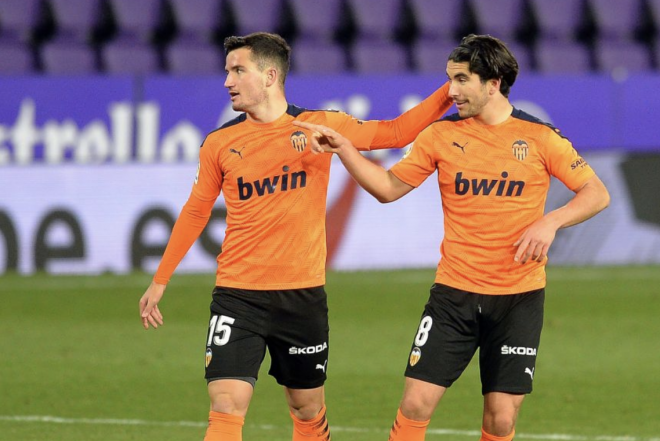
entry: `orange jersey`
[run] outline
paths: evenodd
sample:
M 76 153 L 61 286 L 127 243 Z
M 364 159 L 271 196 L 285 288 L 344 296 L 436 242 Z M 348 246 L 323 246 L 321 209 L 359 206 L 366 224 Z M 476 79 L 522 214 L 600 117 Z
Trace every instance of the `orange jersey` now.
M 459 289 L 482 294 L 515 294 L 545 287 L 545 262 L 514 263 L 516 248 L 512 245 L 532 223 L 543 216 L 551 176 L 555 176 L 569 188 L 575 191 L 594 175 L 593 170 L 575 150 L 570 142 L 551 126 L 515 108 L 513 113 L 504 123 L 494 126 L 483 126 L 471 118 L 463 119 L 453 115 L 435 123 L 422 132 L 404 158 L 392 167 L 391 172 L 405 183 L 416 187 L 437 170 L 444 217 L 444 236 L 441 246 L 441 257 L 434 281 Z
M 323 285 L 325 281 L 326 239 L 325 221 L 327 192 L 332 154 L 312 154 L 306 132 L 291 123 L 296 120 L 329 126 L 347 137 L 360 149 L 402 147 L 413 141 L 422 130 L 448 110 L 452 103 L 447 94 L 449 85 L 445 85 L 416 107 L 391 121 L 360 121 L 343 112 L 327 111 L 312 111 L 289 105 L 287 112 L 274 122 L 265 124 L 254 123 L 243 114 L 207 136 L 201 149 L 198 174 L 189 199 L 181 212 L 154 280 L 166 284 L 175 268 L 206 225 L 215 201 L 222 190 L 227 211 L 225 236 L 218 262 L 216 286 L 263 290 L 304 288 Z

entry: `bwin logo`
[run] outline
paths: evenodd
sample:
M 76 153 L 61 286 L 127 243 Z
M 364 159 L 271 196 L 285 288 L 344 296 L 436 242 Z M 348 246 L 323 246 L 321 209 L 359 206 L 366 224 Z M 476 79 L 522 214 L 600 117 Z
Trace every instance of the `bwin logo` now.
M 243 177 L 238 177 L 237 184 L 238 182 L 239 196 L 239 200 L 246 200 L 251 198 L 255 192 L 260 197 L 266 194 L 273 194 L 276 190 L 285 191 L 306 187 L 306 171 L 294 172 L 287 174 L 289 167 L 285 165 L 282 169 L 285 174 L 251 182 L 244 182 Z
M 289 352 L 290 355 L 306 355 L 318 353 L 328 349 L 327 342 L 323 342 L 325 343 L 314 346 L 304 347 L 296 347 L 294 346 L 290 347 Z
M 520 355 L 537 356 L 537 348 L 519 347 L 514 347 L 503 345 L 501 348 L 501 355 Z
M 508 172 L 504 171 L 500 174 L 503 180 L 470 179 L 463 178 L 463 172 L 457 172 L 455 179 L 455 193 L 458 195 L 466 195 L 470 190 L 474 196 L 482 194 L 488 197 L 495 189 L 495 196 L 520 196 L 525 185 L 525 181 L 505 180 L 508 176 Z

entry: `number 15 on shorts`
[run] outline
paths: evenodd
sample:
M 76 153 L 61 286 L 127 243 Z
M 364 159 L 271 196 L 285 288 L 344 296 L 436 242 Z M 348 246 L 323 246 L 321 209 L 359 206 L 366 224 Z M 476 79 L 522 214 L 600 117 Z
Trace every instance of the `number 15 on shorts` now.
M 207 341 L 207 346 L 215 345 L 218 346 L 223 346 L 229 341 L 231 333 L 231 329 L 230 325 L 234 323 L 236 319 L 223 315 L 213 315 L 210 320 L 209 329 L 209 333 Z

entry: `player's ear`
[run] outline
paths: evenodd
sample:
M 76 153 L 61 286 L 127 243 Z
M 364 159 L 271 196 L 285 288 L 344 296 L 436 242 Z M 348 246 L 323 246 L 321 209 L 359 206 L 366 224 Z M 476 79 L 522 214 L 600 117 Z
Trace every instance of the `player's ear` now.
M 489 95 L 493 95 L 500 90 L 501 82 L 501 78 L 497 78 L 499 79 L 492 79 L 488 81 L 488 85 L 489 85 L 488 91 Z
M 276 69 L 274 68 L 268 68 L 266 74 L 267 82 L 267 86 L 270 86 L 276 83 L 278 77 L 278 73 Z

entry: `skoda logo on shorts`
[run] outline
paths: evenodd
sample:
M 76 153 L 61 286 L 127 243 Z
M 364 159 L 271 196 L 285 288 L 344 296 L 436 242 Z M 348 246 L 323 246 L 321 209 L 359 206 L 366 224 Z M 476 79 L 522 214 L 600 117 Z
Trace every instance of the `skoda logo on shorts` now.
M 416 365 L 420 359 L 421 357 L 421 350 L 417 347 L 415 347 L 412 351 L 410 356 L 409 363 L 411 367 Z
M 211 348 L 207 348 L 206 350 L 205 357 L 205 366 L 208 368 L 212 358 L 212 352 Z

